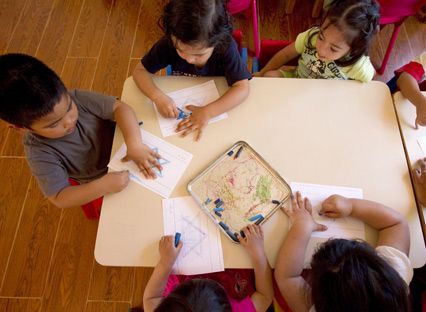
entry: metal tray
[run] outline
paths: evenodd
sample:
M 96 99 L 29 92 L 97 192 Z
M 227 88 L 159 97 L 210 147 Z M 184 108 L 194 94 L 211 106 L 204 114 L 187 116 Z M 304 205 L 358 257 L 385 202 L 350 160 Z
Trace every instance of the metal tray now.
M 238 141 L 202 172 L 188 183 L 187 187 L 189 192 L 200 206 L 214 221 L 232 242 L 239 243 L 235 233 L 241 233 L 242 228 L 252 223 L 262 224 L 281 206 L 290 198 L 291 188 L 283 178 L 252 148 L 245 141 Z

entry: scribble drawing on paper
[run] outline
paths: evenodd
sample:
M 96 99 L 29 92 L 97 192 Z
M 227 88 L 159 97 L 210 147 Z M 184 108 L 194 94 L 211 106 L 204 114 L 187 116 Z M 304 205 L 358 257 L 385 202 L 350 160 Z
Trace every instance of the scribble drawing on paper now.
M 185 239 L 185 243 L 182 250 L 182 256 L 185 257 L 189 254 L 194 253 L 201 257 L 203 252 L 202 247 L 202 242 L 206 239 L 207 235 L 200 227 L 200 221 L 198 214 L 193 218 L 191 220 L 184 216 L 182 216 L 181 222 L 182 234 Z

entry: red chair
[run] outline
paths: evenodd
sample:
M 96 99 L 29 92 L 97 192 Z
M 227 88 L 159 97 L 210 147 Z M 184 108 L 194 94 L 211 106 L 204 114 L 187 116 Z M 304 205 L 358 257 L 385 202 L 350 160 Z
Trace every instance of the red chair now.
M 94 220 L 98 220 L 100 217 L 100 213 L 103 201 L 103 196 L 81 206 L 82 209 L 87 219 Z M 71 185 L 74 186 L 79 185 L 79 183 L 72 179 L 70 178 L 68 179 Z
M 235 15 L 243 12 L 247 13 L 249 9 L 251 9 L 252 17 L 253 34 L 255 51 L 255 55 L 258 59 L 260 52 L 260 44 L 258 24 L 258 18 L 257 11 L 256 0 L 229 0 L 227 4 L 227 9 L 231 15 Z
M 422 6 L 426 4 L 426 0 L 377 0 L 380 5 L 380 13 L 381 15 L 379 23 L 381 28 L 392 23 L 394 26 L 393 32 L 388 44 L 382 63 L 376 70 L 379 75 L 383 74 L 386 68 L 391 52 L 393 48 L 401 26 L 407 17 L 415 15 L 419 11 Z
M 258 58 L 253 58 L 252 71 L 254 73 L 260 71 L 275 54 L 282 49 L 292 43 L 292 41 L 282 40 L 266 39 L 262 39 L 260 45 L 260 52 Z M 297 65 L 297 59 L 296 59 L 289 62 L 288 65 Z

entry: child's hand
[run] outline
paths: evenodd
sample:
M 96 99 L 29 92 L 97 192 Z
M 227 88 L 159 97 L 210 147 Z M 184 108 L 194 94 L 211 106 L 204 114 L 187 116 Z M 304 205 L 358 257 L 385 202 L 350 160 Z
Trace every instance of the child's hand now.
M 166 236 L 163 236 L 160 240 L 159 245 L 160 261 L 165 267 L 170 268 L 173 266 L 183 245 L 182 240 L 180 240 L 177 247 L 176 248 L 174 244 L 175 242 L 174 237 L 170 235 Z
M 412 173 L 417 197 L 421 205 L 426 206 L 426 158 L 425 158 L 417 160 L 416 168 L 414 168 Z
M 289 218 L 294 227 L 296 224 L 300 224 L 306 229 L 311 232 L 316 231 L 324 231 L 328 228 L 325 225 L 319 224 L 315 222 L 311 214 L 312 212 L 312 206 L 308 198 L 302 198 L 301 193 L 296 191 L 296 196 L 292 196 L 292 204 L 290 209 L 286 208 L 283 209 L 285 213 Z
M 129 181 L 129 172 L 127 171 L 120 171 L 118 172 L 112 172 L 108 173 L 102 177 L 100 179 L 103 188 L 105 189 L 106 193 L 114 193 L 119 192 L 125 188 L 128 185 Z
M 422 102 L 418 103 L 416 106 L 416 111 L 415 128 L 418 129 L 418 126 L 426 126 L 426 98 L 424 95 L 422 98 Z
M 157 160 L 162 157 L 157 153 L 144 144 L 141 144 L 137 146 L 128 146 L 127 152 L 126 156 L 122 158 L 122 162 L 126 162 L 132 159 L 146 178 L 151 178 L 155 179 L 157 176 L 153 169 L 155 167 L 161 171 L 162 167 Z
M 322 204 L 322 205 L 321 209 L 319 213 L 330 218 L 339 218 L 349 216 L 352 212 L 352 204 L 351 200 L 345 197 L 338 195 L 332 195 L 326 199 Z
M 189 105 L 185 108 L 189 110 L 193 113 L 187 118 L 186 118 L 179 123 L 176 130 L 178 132 L 183 131 L 182 136 L 185 136 L 191 132 L 195 132 L 194 140 L 198 141 L 201 137 L 203 127 L 207 124 L 210 118 L 207 112 L 206 107 L 198 107 L 193 105 Z
M 264 247 L 264 238 L 263 231 L 260 225 L 252 224 L 244 228 L 243 231 L 245 236 L 244 238 L 240 235 L 237 236 L 240 243 L 245 247 L 251 258 L 258 259 L 265 256 Z
M 178 111 L 176 106 L 172 98 L 163 93 L 162 92 L 157 98 L 153 99 L 153 101 L 156 105 L 157 109 L 162 116 L 166 118 L 176 118 L 178 115 Z

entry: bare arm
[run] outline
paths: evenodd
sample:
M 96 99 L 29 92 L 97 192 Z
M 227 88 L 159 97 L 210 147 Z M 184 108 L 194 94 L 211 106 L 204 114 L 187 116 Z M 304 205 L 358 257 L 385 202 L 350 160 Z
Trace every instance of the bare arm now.
M 243 229 L 246 238 L 238 237 L 240 242 L 246 249 L 250 256 L 253 265 L 255 277 L 255 291 L 251 296 L 252 301 L 257 311 L 265 311 L 271 304 L 273 296 L 273 289 L 271 269 L 264 251 L 263 235 L 263 231 L 261 227 L 257 225 L 250 225 Z
M 292 208 L 285 211 L 292 223 L 292 225 L 281 247 L 276 261 L 275 276 L 279 289 L 289 305 L 292 311 L 308 311 L 311 305 L 305 296 L 308 285 L 301 275 L 304 263 L 306 249 L 312 232 L 326 230 L 325 226 L 316 223 L 311 216 L 311 205 L 308 199 L 303 199 L 298 191 L 292 201 Z
M 418 83 L 414 77 L 404 71 L 399 77 L 397 81 L 398 87 L 402 93 L 416 108 L 416 115 L 415 125 L 417 129 L 419 125 L 426 126 L 426 98 L 421 92 Z
M 133 72 L 133 78 L 136 84 L 141 91 L 149 98 L 154 102 L 161 115 L 167 118 L 172 118 L 178 116 L 178 112 L 176 106 L 171 98 L 169 97 L 156 86 L 153 81 L 152 76 L 144 67 L 140 61 L 136 66 Z
M 172 271 L 173 266 L 183 245 L 181 240 L 176 248 L 174 245 L 174 240 L 173 236 L 163 236 L 160 241 L 159 246 L 160 256 L 160 260 L 156 266 L 146 286 L 145 291 L 143 295 L 143 307 L 146 312 L 154 311 L 155 309 L 160 303 L 162 299 L 163 292 L 166 286 L 167 282 L 169 276 Z
M 276 70 L 291 60 L 299 56 L 299 54 L 296 50 L 295 48 L 295 44 L 294 42 L 284 48 L 274 55 L 269 61 L 262 69 L 260 72 L 260 76 L 263 76 L 267 71 Z
M 109 193 L 119 192 L 126 187 L 129 181 L 129 174 L 126 170 L 121 172 L 115 172 L 109 173 L 100 178 L 85 184 L 74 186 L 69 186 L 64 188 L 55 195 L 47 197 L 56 206 L 60 208 L 66 208 L 80 206 Z
M 410 244 L 410 238 L 408 224 L 404 217 L 399 213 L 379 203 L 367 200 L 357 199 L 350 199 L 337 195 L 333 195 L 323 202 L 321 212 L 326 216 L 335 218 L 350 215 L 357 218 L 378 230 L 378 239 L 377 246 L 384 245 L 393 247 L 403 252 L 408 255 Z

